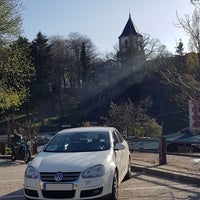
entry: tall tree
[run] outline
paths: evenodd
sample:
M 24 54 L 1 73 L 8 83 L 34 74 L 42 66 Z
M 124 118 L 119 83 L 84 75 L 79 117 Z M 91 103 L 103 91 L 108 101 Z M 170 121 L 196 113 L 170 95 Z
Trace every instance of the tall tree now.
M 45 108 L 46 103 L 49 98 L 51 89 L 52 74 L 52 70 L 51 57 L 52 59 L 51 50 L 51 45 L 48 44 L 48 40 L 46 36 L 45 36 L 40 32 L 39 32 L 35 40 L 33 40 L 31 48 L 32 49 L 32 53 L 33 61 L 35 66 L 36 74 L 35 79 L 32 83 L 32 101 L 33 101 L 39 106 L 40 110 L 40 117 L 43 123 L 44 118 L 44 114 Z

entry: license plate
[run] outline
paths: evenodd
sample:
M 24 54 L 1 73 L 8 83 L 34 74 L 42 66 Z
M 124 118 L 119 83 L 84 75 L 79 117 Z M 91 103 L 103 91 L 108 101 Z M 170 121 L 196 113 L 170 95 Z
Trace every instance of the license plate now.
M 53 183 L 52 184 L 50 183 L 44 183 L 43 188 L 45 190 L 51 190 L 55 191 L 64 190 L 73 190 L 73 184 L 69 184 L 59 183 L 55 183 L 57 184 Z

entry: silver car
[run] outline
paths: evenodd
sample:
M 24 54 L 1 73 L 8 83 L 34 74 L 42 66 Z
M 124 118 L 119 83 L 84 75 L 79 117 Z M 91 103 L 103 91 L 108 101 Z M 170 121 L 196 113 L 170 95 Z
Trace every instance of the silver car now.
M 130 158 L 129 146 L 117 129 L 110 127 L 82 127 L 80 128 L 76 128 L 63 130 L 58 133 L 52 138 L 41 152 L 28 165 L 25 172 L 24 183 L 24 194 L 27 199 L 76 199 L 98 199 L 107 198 L 110 200 L 118 200 L 118 186 L 125 178 L 129 178 L 131 173 Z

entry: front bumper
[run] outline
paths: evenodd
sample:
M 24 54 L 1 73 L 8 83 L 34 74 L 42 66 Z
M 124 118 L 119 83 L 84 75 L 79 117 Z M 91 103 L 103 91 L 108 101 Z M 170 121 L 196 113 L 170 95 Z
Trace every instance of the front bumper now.
M 103 197 L 108 196 L 112 191 L 112 179 L 107 176 L 103 176 L 103 177 L 88 179 L 80 179 L 77 181 L 69 183 L 55 183 L 43 182 L 38 179 L 31 179 L 25 178 L 24 183 L 24 196 L 28 198 L 35 199 L 45 199 L 50 200 L 67 199 L 71 200 L 86 199 L 103 199 Z

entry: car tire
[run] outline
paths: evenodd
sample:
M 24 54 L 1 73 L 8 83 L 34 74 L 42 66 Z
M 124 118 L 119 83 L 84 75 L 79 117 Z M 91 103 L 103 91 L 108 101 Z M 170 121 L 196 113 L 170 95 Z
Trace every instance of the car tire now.
M 128 170 L 126 175 L 124 179 L 125 181 L 131 178 L 131 161 L 129 160 Z
M 118 177 L 116 171 L 113 176 L 112 192 L 110 199 L 111 200 L 118 200 Z

